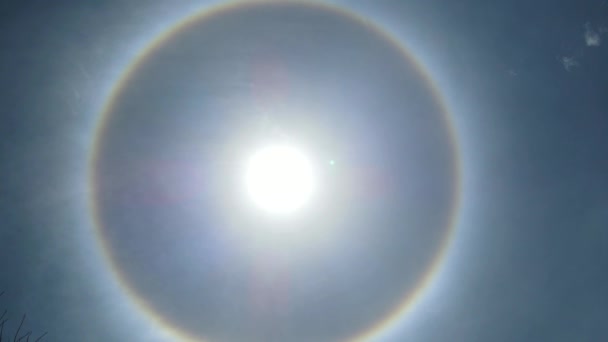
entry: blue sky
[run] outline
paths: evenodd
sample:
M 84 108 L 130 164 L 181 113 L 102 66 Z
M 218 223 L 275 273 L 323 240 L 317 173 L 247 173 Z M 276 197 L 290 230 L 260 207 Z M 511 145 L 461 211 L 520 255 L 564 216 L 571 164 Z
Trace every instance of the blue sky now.
M 434 82 L 451 120 L 460 150 L 462 192 L 455 232 L 439 270 L 410 312 L 379 339 L 389 341 L 539 341 L 597 341 L 608 336 L 608 247 L 608 74 L 608 4 L 604 1 L 452 1 L 336 1 L 388 32 L 410 53 Z M 250 57 L 258 38 L 239 42 L 229 32 L 256 32 L 256 20 L 212 33 L 203 25 L 198 33 L 211 46 L 233 52 L 225 62 L 184 38 L 151 59 L 126 88 L 107 135 L 102 168 L 122 181 L 164 176 L 180 199 L 194 181 L 222 184 L 228 166 L 192 176 L 192 170 L 219 154 L 226 156 L 248 139 L 274 137 L 265 119 L 291 137 L 301 138 L 319 151 L 317 157 L 334 159 L 340 175 L 328 176 L 339 195 L 352 201 L 351 208 L 340 202 L 320 220 L 303 221 L 302 226 L 338 227 L 337 222 L 358 222 L 330 253 L 315 245 L 318 264 L 293 275 L 301 291 L 308 289 L 349 307 L 360 301 L 361 316 L 327 308 L 333 317 L 300 318 L 325 307 L 300 301 L 307 309 L 279 322 L 295 324 L 274 339 L 329 338 L 373 317 L 394 299 L 392 292 L 407 282 L 400 265 L 410 265 L 413 275 L 431 259 L 420 246 L 436 246 L 432 229 L 446 214 L 450 196 L 449 145 L 435 99 L 413 67 L 401 69 L 391 49 L 345 23 L 303 16 L 316 35 L 300 34 L 311 41 L 286 39 L 276 32 L 290 32 L 294 25 L 274 18 L 272 34 L 259 38 L 262 53 Z M 189 2 L 55 2 L 52 7 L 33 1 L 1 4 L 0 51 L 0 204 L 0 292 L 0 311 L 7 309 L 6 331 L 14 333 L 22 314 L 27 314 L 25 327 L 35 335 L 48 330 L 47 341 L 171 340 L 120 285 L 100 249 L 88 204 L 90 185 L 88 169 L 101 110 L 113 85 L 133 58 L 159 34 L 205 3 Z M 159 196 L 166 188 L 141 186 L 153 203 L 116 202 L 105 220 L 114 222 L 116 249 L 131 262 L 135 239 L 144 242 L 141 255 L 156 255 L 124 267 L 132 271 L 130 282 L 147 302 L 160 289 L 143 287 L 159 268 L 178 277 L 188 273 L 192 255 L 173 254 L 162 262 L 156 257 L 161 241 L 172 240 L 174 253 L 193 243 L 192 227 L 205 227 L 201 256 L 215 256 L 213 269 L 239 270 L 246 264 L 234 261 L 252 251 L 239 252 L 228 242 L 206 243 L 220 237 L 206 227 L 223 225 L 246 226 L 247 216 L 240 210 L 220 219 L 215 210 L 228 210 L 216 197 L 193 195 L 169 213 L 175 197 Z M 223 285 L 204 285 L 210 306 L 192 311 L 191 322 L 214 322 L 219 337 L 229 325 L 230 310 L 213 317 L 212 310 L 239 301 L 219 296 Z M 259 114 L 224 117 L 249 101 L 237 95 L 261 86 L 257 105 L 269 113 L 263 121 Z M 183 228 L 179 233 L 164 235 L 142 231 L 149 217 Z M 270 76 L 259 75 L 249 69 L 249 59 L 272 60 Z M 314 116 L 288 110 L 298 99 L 305 99 Z M 310 274 L 328 276 L 327 287 L 307 284 Z M 168 308 L 179 298 L 159 295 L 158 307 Z M 201 143 L 201 160 L 188 158 L 200 150 L 180 142 L 193 140 Z M 402 232 L 393 227 L 405 219 L 415 228 Z M 204 70 L 200 89 L 186 87 Z M 245 276 L 241 274 L 227 282 L 235 292 L 243 292 L 235 282 Z M 129 172 L 137 167 L 158 170 L 144 175 Z M 345 279 L 359 279 L 353 283 L 337 282 L 336 268 Z M 350 262 L 366 254 L 370 263 Z M 132 163 L 114 166 L 122 155 Z M 125 192 L 141 189 L 127 181 Z M 185 102 L 179 114 L 166 113 Z M 305 336 L 306 326 L 320 333 Z M 376 235 L 366 235 L 371 226 L 378 228 Z

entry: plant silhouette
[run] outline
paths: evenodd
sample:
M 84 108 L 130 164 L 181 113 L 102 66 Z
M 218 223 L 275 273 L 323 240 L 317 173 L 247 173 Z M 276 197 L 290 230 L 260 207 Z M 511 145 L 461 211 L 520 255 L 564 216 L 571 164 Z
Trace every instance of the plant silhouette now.
M 4 340 L 4 332 L 5 324 L 10 320 L 7 315 L 7 308 L 0 314 L 0 342 L 4 341 L 9 342 L 29 342 L 32 335 L 32 331 L 22 332 L 23 327 L 27 316 L 24 314 L 21 319 L 19 324 L 11 340 L 9 335 L 8 340 Z M 33 341 L 36 342 L 40 341 L 48 334 L 45 332 Z M 0 297 L 4 296 L 4 291 L 0 292 Z

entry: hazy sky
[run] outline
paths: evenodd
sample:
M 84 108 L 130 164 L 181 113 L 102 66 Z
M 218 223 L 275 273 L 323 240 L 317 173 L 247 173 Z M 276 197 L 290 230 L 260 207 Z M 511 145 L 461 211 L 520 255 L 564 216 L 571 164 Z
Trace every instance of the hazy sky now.
M 95 149 L 93 136 L 111 89 L 127 66 L 160 33 L 207 4 L 198 2 L 107 1 L 3 3 L 0 7 L 0 270 L 0 312 L 7 308 L 6 336 L 13 335 L 23 314 L 28 314 L 22 331 L 47 332 L 46 341 L 172 341 L 133 298 L 146 303 L 152 311 L 186 332 L 228 340 L 308 341 L 342 339 L 374 324 L 415 288 L 440 249 L 453 206 L 459 202 L 454 234 L 435 276 L 424 288 L 418 302 L 378 339 L 385 341 L 598 341 L 608 337 L 608 95 L 608 4 L 604 1 L 379 1 L 334 2 L 392 35 L 393 41 L 349 17 L 310 6 L 255 7 L 227 12 L 191 27 L 149 56 L 125 83 Z M 251 230 L 279 223 L 252 214 L 235 185 L 243 155 L 259 144 L 278 139 L 305 144 L 327 182 L 321 204 L 302 219 L 283 224 L 317 233 L 279 242 L 251 239 Z M 94 197 L 100 220 L 96 231 L 89 202 Z M 105 257 L 97 238 L 105 239 L 113 264 Z M 421 67 L 401 55 L 396 41 Z M 96 174 L 88 173 L 92 156 Z

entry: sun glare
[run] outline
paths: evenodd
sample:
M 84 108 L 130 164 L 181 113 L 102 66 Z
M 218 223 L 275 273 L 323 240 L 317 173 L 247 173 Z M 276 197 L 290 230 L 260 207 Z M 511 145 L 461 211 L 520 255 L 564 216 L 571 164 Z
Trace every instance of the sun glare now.
M 276 145 L 263 148 L 255 153 L 248 162 L 246 174 L 246 186 L 249 197 L 258 207 L 268 213 L 275 214 L 287 214 L 298 210 L 308 202 L 314 190 L 314 181 L 312 165 L 303 153 L 290 146 L 284 145 Z

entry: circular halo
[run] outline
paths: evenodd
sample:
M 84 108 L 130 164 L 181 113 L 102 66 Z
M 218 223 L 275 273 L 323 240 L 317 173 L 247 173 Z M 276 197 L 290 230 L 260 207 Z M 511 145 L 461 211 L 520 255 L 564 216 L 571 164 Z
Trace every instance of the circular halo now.
M 433 260 L 428 264 L 427 271 L 419 280 L 414 290 L 404 294 L 399 302 L 395 304 L 394 309 L 387 313 L 370 327 L 353 335 L 351 341 L 368 341 L 377 337 L 391 329 L 404 318 L 439 271 L 454 233 L 459 206 L 461 169 L 458 146 L 455 132 L 446 106 L 437 88 L 428 74 L 421 65 L 403 46 L 400 42 L 366 19 L 346 9 L 327 4 L 295 1 L 290 3 L 326 11 L 348 18 L 368 28 L 400 50 L 404 61 L 415 65 L 420 77 L 425 80 L 436 101 L 442 110 L 444 123 L 451 144 L 453 164 L 453 198 L 448 220 L 442 240 Z M 130 64 L 124 71 L 112 88 L 107 101 L 103 107 L 94 133 L 89 171 L 90 186 L 91 190 L 90 206 L 98 242 L 105 256 L 111 271 L 120 284 L 127 295 L 136 303 L 141 310 L 159 326 L 172 333 L 181 340 L 201 341 L 200 339 L 174 327 L 163 319 L 165 318 L 157 313 L 123 280 L 123 276 L 111 255 L 101 231 L 102 223 L 97 205 L 96 196 L 98 191 L 97 176 L 97 164 L 100 147 L 107 125 L 109 115 L 112 111 L 116 99 L 123 90 L 125 86 L 141 64 L 145 60 L 178 33 L 183 31 L 194 24 L 225 13 L 238 8 L 268 4 L 276 4 L 276 1 L 255 1 L 218 5 L 195 14 L 177 23 L 173 27 L 154 39 Z

